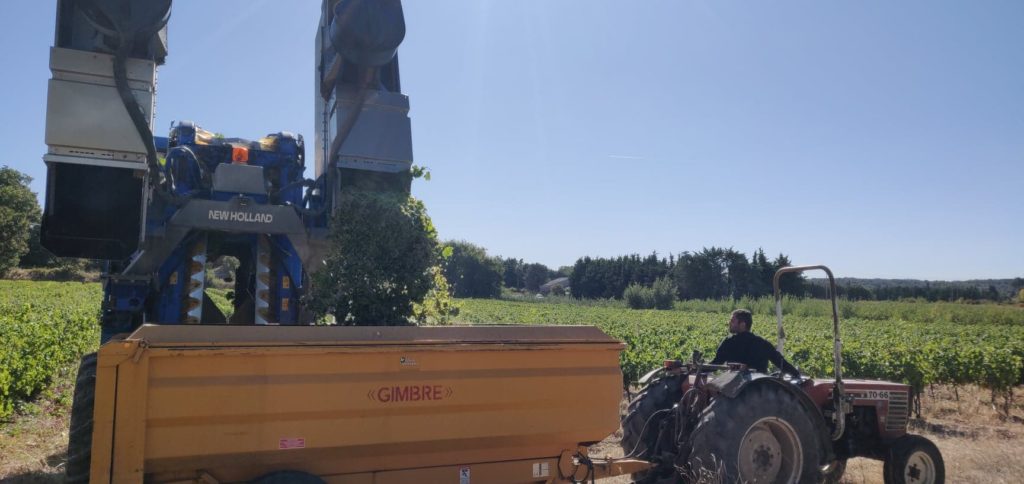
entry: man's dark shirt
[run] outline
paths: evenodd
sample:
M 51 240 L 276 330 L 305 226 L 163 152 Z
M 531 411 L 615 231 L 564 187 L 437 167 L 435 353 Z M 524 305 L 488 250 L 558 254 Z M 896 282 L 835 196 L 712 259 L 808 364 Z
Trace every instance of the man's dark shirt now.
M 711 364 L 724 364 L 728 362 L 745 364 L 749 367 L 766 374 L 769 360 L 784 373 L 795 375 L 799 375 L 799 371 L 784 359 L 771 343 L 760 337 L 746 331 L 734 335 L 724 340 L 719 347 Z

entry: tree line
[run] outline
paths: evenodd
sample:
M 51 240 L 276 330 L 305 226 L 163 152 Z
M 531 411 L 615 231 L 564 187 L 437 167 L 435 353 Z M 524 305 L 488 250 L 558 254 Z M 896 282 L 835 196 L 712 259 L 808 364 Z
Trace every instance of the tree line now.
M 620 298 L 630 285 L 651 286 L 659 279 L 666 278 L 673 282 L 678 299 L 715 299 L 765 296 L 772 293 L 772 277 L 779 268 L 791 265 L 790 258 L 782 253 L 770 260 L 761 248 L 749 258 L 743 253 L 730 248 L 711 247 L 693 252 L 684 252 L 664 258 L 655 253 L 642 257 L 636 254 L 611 258 L 598 258 L 584 257 L 577 260 L 570 277 L 571 294 L 578 298 Z M 780 287 L 785 294 L 802 295 L 806 283 L 805 278 L 797 273 L 782 277 Z
M 946 282 L 933 284 L 927 281 L 922 285 L 890 285 L 872 288 L 865 285 L 854 283 L 837 283 L 837 291 L 838 295 L 850 300 L 865 300 L 892 301 L 910 299 L 926 300 L 932 302 L 943 301 L 947 302 L 964 301 L 1002 301 L 1012 299 L 1024 288 L 1024 278 L 1014 278 L 1010 283 L 1012 288 L 1010 292 L 1000 291 L 995 284 L 990 284 L 985 287 L 981 287 L 967 283 L 950 283 Z M 824 282 L 815 281 L 807 287 L 807 296 L 814 297 L 824 297 L 828 294 Z
M 661 256 L 655 252 L 645 256 L 632 254 L 609 258 L 584 256 L 573 265 L 552 269 L 543 264 L 526 262 L 522 259 L 490 256 L 484 248 L 464 241 L 450 241 L 445 244 L 453 248 L 453 254 L 445 264 L 445 272 L 455 297 L 492 298 L 500 297 L 503 288 L 536 293 L 544 283 L 558 277 L 567 277 L 569 293 L 577 299 L 625 299 L 638 307 L 663 307 L 666 293 L 671 293 L 677 299 L 729 299 L 766 297 L 773 295 L 772 280 L 777 269 L 792 265 L 790 257 L 782 253 L 770 259 L 762 248 L 749 256 L 732 248 L 707 247 L 697 251 Z M 885 284 L 858 283 L 856 279 L 841 279 L 837 287 L 839 296 L 852 300 L 896 300 L 913 298 L 931 301 L 1003 301 L 1015 298 L 1024 287 L 1024 278 L 1003 281 L 1011 290 L 998 290 L 995 285 L 980 286 L 971 282 L 933 282 L 908 280 Z M 801 274 L 789 274 L 780 279 L 780 290 L 785 294 L 801 297 L 823 298 L 828 296 L 824 279 L 809 280 Z M 641 289 L 651 289 L 649 295 Z
M 448 281 L 454 296 L 461 298 L 499 298 L 503 288 L 537 293 L 542 285 L 553 279 L 566 276 L 565 268 L 553 270 L 540 263 L 527 263 L 522 259 L 490 256 L 484 248 L 465 241 L 449 241 L 444 244 L 452 249 L 451 254 L 444 266 L 444 274 Z

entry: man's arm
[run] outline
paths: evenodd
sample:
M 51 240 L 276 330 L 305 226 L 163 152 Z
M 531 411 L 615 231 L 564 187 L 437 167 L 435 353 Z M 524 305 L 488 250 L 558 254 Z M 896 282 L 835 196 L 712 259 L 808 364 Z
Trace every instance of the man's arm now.
M 727 362 L 729 356 L 728 345 L 731 338 L 726 338 L 720 345 L 716 351 L 715 358 L 708 364 L 714 364 L 719 365 L 723 364 Z
M 787 361 L 781 353 L 773 346 L 766 341 L 768 350 L 769 360 L 783 373 L 799 376 L 800 374 L 798 369 Z

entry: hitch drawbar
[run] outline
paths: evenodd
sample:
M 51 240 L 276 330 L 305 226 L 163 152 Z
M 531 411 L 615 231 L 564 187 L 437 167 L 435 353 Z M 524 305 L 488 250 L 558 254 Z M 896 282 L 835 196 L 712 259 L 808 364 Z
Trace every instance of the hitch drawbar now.
M 586 483 L 593 480 L 636 473 L 652 468 L 652 463 L 647 461 L 629 458 L 616 459 L 612 458 L 592 458 L 588 456 L 586 447 L 581 447 L 574 452 L 564 450 L 559 459 L 559 473 L 561 478 L 570 482 Z

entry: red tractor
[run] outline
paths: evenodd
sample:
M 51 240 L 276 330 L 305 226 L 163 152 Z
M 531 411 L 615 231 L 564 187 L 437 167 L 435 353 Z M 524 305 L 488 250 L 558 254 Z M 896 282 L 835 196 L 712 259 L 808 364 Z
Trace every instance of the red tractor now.
M 654 464 L 650 469 L 632 476 L 637 483 L 715 482 L 728 483 L 798 483 L 839 482 L 849 458 L 860 457 L 883 460 L 885 483 L 940 484 L 944 482 L 944 463 L 938 448 L 926 438 L 907 433 L 911 387 L 903 384 L 870 380 L 843 380 L 841 373 L 841 345 L 835 280 L 831 271 L 825 265 L 780 268 L 773 280 L 778 326 L 778 350 L 782 352 L 785 339 L 782 322 L 782 302 L 779 281 L 784 274 L 820 269 L 828 275 L 833 313 L 834 380 L 755 372 L 741 364 L 705 365 L 697 351 L 689 362 L 670 360 L 641 379 L 642 390 L 630 403 L 622 424 L 622 445 L 627 457 L 646 459 Z

